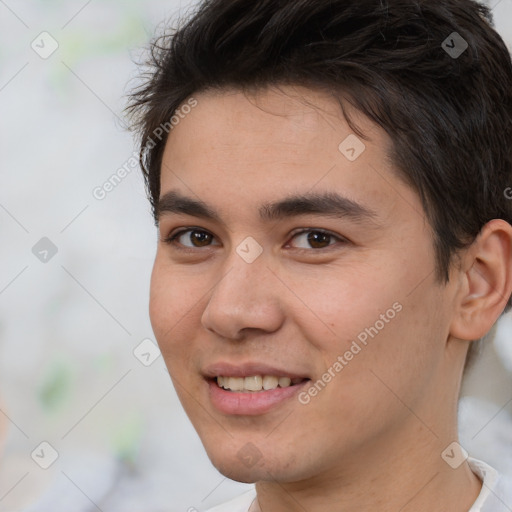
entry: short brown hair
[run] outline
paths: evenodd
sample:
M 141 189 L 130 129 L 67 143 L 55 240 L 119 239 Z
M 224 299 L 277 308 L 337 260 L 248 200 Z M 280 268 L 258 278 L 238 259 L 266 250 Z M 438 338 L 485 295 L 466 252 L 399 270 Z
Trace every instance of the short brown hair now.
M 178 29 L 153 41 L 147 79 L 132 95 L 128 110 L 141 139 L 141 163 L 155 220 L 160 189 L 160 170 L 166 135 L 155 142 L 152 135 L 158 127 L 168 122 L 183 102 L 193 94 L 208 89 L 236 88 L 245 91 L 276 85 L 293 84 L 327 91 L 339 100 L 344 99 L 387 132 L 393 145 L 391 157 L 399 176 L 419 194 L 427 218 L 433 229 L 437 280 L 447 282 L 453 255 L 473 242 L 485 224 L 492 219 L 501 218 L 512 224 L 512 203 L 505 192 L 512 183 L 512 65 L 509 51 L 493 27 L 490 8 L 471 0 L 248 0 L 205 0 Z M 359 135 L 363 136 L 347 117 L 347 121 Z M 478 348 L 474 343 L 467 360 Z M 505 311 L 512 305 L 510 297 Z

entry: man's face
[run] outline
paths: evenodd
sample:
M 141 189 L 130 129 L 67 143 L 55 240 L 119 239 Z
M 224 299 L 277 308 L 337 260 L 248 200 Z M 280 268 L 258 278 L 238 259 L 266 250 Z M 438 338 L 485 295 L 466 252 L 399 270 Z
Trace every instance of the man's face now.
M 437 403 L 451 315 L 453 290 L 435 283 L 432 231 L 425 220 L 419 197 L 396 176 L 386 155 L 390 140 L 379 128 L 354 113 L 354 118 L 370 140 L 355 140 L 334 99 L 306 89 L 286 87 L 283 92 L 262 91 L 250 100 L 240 92 L 198 93 L 196 107 L 171 131 L 165 150 L 161 175 L 160 239 L 151 282 L 150 314 L 154 331 L 180 399 L 215 466 L 226 475 L 242 481 L 274 480 L 297 481 L 356 464 L 368 454 L 385 457 L 424 426 L 439 423 Z M 223 377 L 221 384 L 233 389 L 221 389 L 215 377 Z M 171 243 L 163 241 L 180 232 Z

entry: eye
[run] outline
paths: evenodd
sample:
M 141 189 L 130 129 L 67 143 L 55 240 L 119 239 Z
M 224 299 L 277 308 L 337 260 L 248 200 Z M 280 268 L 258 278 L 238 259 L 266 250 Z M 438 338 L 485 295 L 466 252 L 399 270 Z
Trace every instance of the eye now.
M 338 236 L 326 231 L 317 229 L 310 229 L 306 230 L 303 230 L 295 234 L 291 239 L 299 242 L 296 244 L 296 248 L 303 249 L 323 249 L 335 245 L 337 241 L 343 243 L 347 241 Z
M 211 245 L 219 245 L 217 244 L 211 244 L 215 237 L 207 231 L 197 228 L 189 228 L 187 229 L 183 229 L 167 237 L 164 241 L 169 244 L 178 244 L 190 248 L 199 248 Z
M 293 235 L 291 240 L 294 240 L 294 248 L 303 249 L 324 249 L 340 243 L 345 243 L 348 241 L 341 237 L 325 230 L 317 229 L 305 229 Z M 182 229 L 170 235 L 164 239 L 164 242 L 171 245 L 181 246 L 185 248 L 195 249 L 215 245 L 221 245 L 215 242 L 215 237 L 208 231 L 198 228 Z

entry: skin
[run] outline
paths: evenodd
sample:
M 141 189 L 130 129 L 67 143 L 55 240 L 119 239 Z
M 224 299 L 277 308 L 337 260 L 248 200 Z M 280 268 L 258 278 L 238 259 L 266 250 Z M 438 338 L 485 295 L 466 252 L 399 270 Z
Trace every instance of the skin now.
M 400 179 L 387 156 L 391 141 L 381 129 L 353 111 L 353 118 L 366 136 L 364 152 L 352 163 L 337 148 L 351 132 L 335 100 L 321 92 L 287 85 L 279 90 L 267 89 L 250 96 L 234 90 L 197 93 L 198 104 L 171 132 L 166 145 L 161 172 L 161 196 L 172 190 L 205 203 L 219 214 L 220 221 L 164 211 L 159 217 L 159 241 L 151 282 L 150 315 L 153 329 L 180 399 L 213 464 L 226 476 L 244 482 L 256 482 L 257 498 L 250 511 L 331 511 L 468 511 L 482 485 L 465 462 L 453 470 L 440 455 L 457 438 L 456 407 L 468 341 L 484 335 L 499 317 L 512 291 L 510 253 L 512 226 L 501 220 L 490 221 L 473 244 L 461 254 L 447 285 L 436 282 L 433 237 L 417 194 Z M 264 415 L 225 415 L 212 406 L 202 371 L 209 362 L 221 360 L 237 364 L 255 360 L 283 367 L 317 380 L 345 353 L 361 331 L 371 326 L 397 301 L 403 308 L 306 406 L 292 398 Z M 335 191 L 375 211 L 371 221 L 310 214 L 270 221 L 260 219 L 259 205 L 299 193 Z M 248 235 L 254 238 L 264 251 L 253 263 L 246 263 L 235 250 Z M 189 226 L 207 232 L 208 245 L 195 246 L 189 231 L 170 244 L 164 241 L 169 235 Z M 321 247 L 309 245 L 307 235 L 294 235 L 302 228 L 327 230 L 334 235 Z M 252 442 L 261 457 L 250 468 L 237 453 Z

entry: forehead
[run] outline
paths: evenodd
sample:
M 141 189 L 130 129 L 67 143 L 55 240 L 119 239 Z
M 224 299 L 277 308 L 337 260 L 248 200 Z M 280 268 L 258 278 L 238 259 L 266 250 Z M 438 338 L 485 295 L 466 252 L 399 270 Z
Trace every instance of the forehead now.
M 327 159 L 339 157 L 339 143 L 352 132 L 343 115 L 338 99 L 323 92 L 296 86 L 283 86 L 279 88 L 266 88 L 247 93 L 237 90 L 210 90 L 194 95 L 197 105 L 187 114 L 182 116 L 179 125 L 174 127 L 169 136 L 166 151 L 182 149 L 179 153 L 188 153 L 188 157 L 201 157 L 192 150 L 201 149 L 203 154 L 214 149 L 219 156 L 224 151 L 246 155 L 248 151 L 263 147 L 272 152 L 271 157 L 275 158 L 281 153 L 281 160 L 295 156 L 309 160 L 318 158 L 321 151 Z M 344 102 L 344 107 L 369 139 L 373 142 L 374 149 L 381 149 L 384 158 L 391 143 L 385 132 Z
M 287 195 L 310 192 L 336 191 L 358 202 L 369 202 L 388 210 L 405 194 L 416 203 L 415 194 L 398 178 L 388 156 L 391 141 L 384 131 L 353 110 L 348 110 L 351 117 L 364 134 L 365 139 L 356 136 L 344 118 L 338 101 L 325 93 L 299 87 L 286 86 L 280 89 L 267 89 L 248 94 L 237 90 L 209 91 L 194 95 L 198 103 L 170 132 L 165 149 L 161 173 L 161 195 L 172 189 L 178 189 L 185 195 L 197 195 L 205 202 L 236 201 L 239 207 L 261 204 L 262 200 L 275 200 Z

